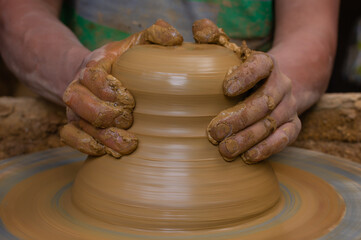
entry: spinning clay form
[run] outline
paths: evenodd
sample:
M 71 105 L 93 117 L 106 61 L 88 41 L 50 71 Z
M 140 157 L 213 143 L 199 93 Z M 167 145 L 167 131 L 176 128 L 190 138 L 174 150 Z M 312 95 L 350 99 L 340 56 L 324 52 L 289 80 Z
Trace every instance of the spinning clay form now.
M 139 146 L 135 153 L 117 160 L 109 156 L 88 159 L 76 178 L 72 192 L 74 203 L 83 211 L 97 218 L 114 224 L 149 230 L 192 230 L 224 227 L 236 224 L 269 209 L 276 204 L 280 197 L 280 192 L 277 180 L 271 166 L 266 162 L 249 166 L 239 159 L 233 162 L 225 162 L 219 153 L 218 148 L 209 142 L 206 135 L 206 129 L 211 119 L 221 111 L 236 104 L 237 99 L 226 98 L 222 91 L 223 79 L 229 68 L 235 65 L 239 65 L 240 61 L 232 51 L 216 45 L 190 44 L 186 43 L 181 46 L 167 47 L 152 45 L 137 46 L 129 50 L 116 61 L 112 68 L 112 74 L 123 83 L 135 97 L 136 103 L 134 114 L 134 124 L 130 130 L 139 138 Z

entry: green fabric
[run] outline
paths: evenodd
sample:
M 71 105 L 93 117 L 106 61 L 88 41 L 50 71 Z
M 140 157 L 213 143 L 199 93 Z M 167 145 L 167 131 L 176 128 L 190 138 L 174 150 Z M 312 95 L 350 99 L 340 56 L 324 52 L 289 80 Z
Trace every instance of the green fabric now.
M 127 38 L 130 34 L 119 30 L 98 24 L 90 21 L 76 14 L 73 8 L 66 4 L 65 3 L 60 18 L 64 24 L 68 26 L 75 34 L 83 45 L 87 47 L 91 51 L 96 49 L 108 43 L 114 41 L 118 41 Z
M 218 16 L 217 23 L 219 27 L 223 28 L 228 35 L 233 38 L 244 38 L 242 39 L 258 38 L 267 36 L 271 33 L 273 26 L 273 0 L 190 0 L 196 2 L 204 2 L 215 3 L 220 5 L 221 9 Z
M 230 37 L 235 38 L 244 38 L 248 39 L 253 38 L 258 38 L 268 36 L 272 30 L 273 22 L 272 1 L 263 1 L 245 0 L 241 1 L 237 0 L 228 0 L 226 4 L 222 4 L 220 12 L 219 12 L 217 24 L 224 29 L 224 30 Z
M 75 19 L 75 25 L 73 31 L 78 37 L 82 44 L 89 48 L 91 51 L 112 41 L 124 39 L 131 35 L 129 34 L 109 27 L 103 26 L 99 24 L 91 22 L 77 15 Z
M 217 19 L 217 25 L 222 28 L 231 38 L 244 39 L 260 39 L 271 35 L 273 24 L 273 0 L 186 0 L 188 1 L 218 4 L 220 8 Z M 92 50 L 112 41 L 118 41 L 127 37 L 131 34 L 90 21 L 78 15 L 72 7 L 65 2 L 61 16 L 62 21 L 75 33 L 83 45 Z M 271 42 L 269 40 L 260 50 L 268 50 L 271 46 Z

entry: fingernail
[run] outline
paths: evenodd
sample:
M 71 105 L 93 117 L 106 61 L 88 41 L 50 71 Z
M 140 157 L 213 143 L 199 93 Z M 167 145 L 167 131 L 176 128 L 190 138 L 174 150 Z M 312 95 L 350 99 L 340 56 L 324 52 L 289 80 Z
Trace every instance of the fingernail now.
M 277 124 L 274 118 L 273 118 L 269 116 L 267 116 L 264 121 L 264 125 L 267 130 L 267 136 L 269 133 L 273 133 L 277 128 Z
M 115 122 L 116 127 L 123 129 L 127 129 L 131 126 L 133 122 L 133 118 L 131 113 L 127 111 L 124 111 L 122 114 L 114 119 L 114 124 Z
M 214 129 L 214 131 L 215 139 L 218 141 L 224 140 L 223 139 L 231 134 L 231 127 L 227 124 L 223 123 L 219 123 Z
M 114 150 L 108 147 L 105 148 L 106 153 L 107 153 L 117 159 L 121 158 L 122 155 Z
M 256 163 L 255 159 L 257 159 L 258 154 L 256 150 L 254 149 L 252 149 L 243 154 L 242 155 L 241 157 L 244 162 L 248 164 L 252 164 Z
M 239 147 L 237 142 L 233 139 L 227 139 L 219 144 L 219 150 L 224 160 L 229 162 L 235 160 L 236 158 L 239 154 Z
M 233 156 L 233 155 L 238 153 L 239 149 L 239 147 L 238 142 L 233 139 L 227 139 L 225 142 L 225 146 L 227 151 Z
M 267 106 L 269 110 L 273 110 L 274 109 L 276 105 L 275 104 L 274 98 L 270 96 L 266 95 L 265 98 L 266 96 L 266 100 Z
M 237 82 L 233 82 L 229 84 L 228 85 L 226 88 L 226 95 L 229 96 L 234 96 L 238 94 L 239 88 L 239 84 Z

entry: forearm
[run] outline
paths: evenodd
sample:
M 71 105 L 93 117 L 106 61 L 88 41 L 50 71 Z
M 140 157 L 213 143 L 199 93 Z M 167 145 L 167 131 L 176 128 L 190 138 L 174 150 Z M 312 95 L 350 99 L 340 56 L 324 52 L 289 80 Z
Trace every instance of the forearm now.
M 50 4 L 44 1 L 36 0 L 14 0 L 10 1 L 2 0 L 0 3 L 0 8 L 3 12 L 0 16 L 0 52 L 5 62 L 18 78 L 26 83 L 31 88 L 41 95 L 57 103 L 61 103 L 61 97 L 66 87 L 73 79 L 83 59 L 90 51 L 83 47 L 72 32 L 58 20 L 57 16 L 60 5 L 59 1 L 49 1 Z
M 297 110 L 299 114 L 306 110 L 316 102 L 326 90 L 331 73 L 336 50 L 337 32 L 338 0 L 321 0 L 317 1 L 303 0 L 295 0 L 293 1 L 281 0 L 276 1 L 276 24 L 274 45 L 270 52 L 278 60 L 281 71 L 287 75 L 292 80 L 293 86 L 293 93 L 296 99 L 297 105 Z

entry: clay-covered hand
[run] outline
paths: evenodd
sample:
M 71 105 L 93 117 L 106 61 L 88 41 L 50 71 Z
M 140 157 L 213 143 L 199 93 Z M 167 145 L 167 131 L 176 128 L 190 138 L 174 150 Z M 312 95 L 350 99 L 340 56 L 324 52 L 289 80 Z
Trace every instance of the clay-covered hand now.
M 107 153 L 117 157 L 133 152 L 137 148 L 138 141 L 135 135 L 125 130 L 131 126 L 133 121 L 132 112 L 135 105 L 134 99 L 130 92 L 122 85 L 120 81 L 110 74 L 112 65 L 119 56 L 131 47 L 140 44 L 158 44 L 167 46 L 174 45 L 180 45 L 183 41 L 182 37 L 175 28 L 162 20 L 158 20 L 154 25 L 121 41 L 110 43 L 92 52 L 85 58 L 81 67 L 74 79 L 69 85 L 64 93 L 63 100 L 67 106 L 67 114 L 69 123 L 60 131 L 62 140 L 69 145 L 87 154 L 98 156 Z
M 244 42 L 239 48 L 236 44 L 230 42 L 223 30 L 218 28 L 214 23 L 207 19 L 197 20 L 193 25 L 193 32 L 194 38 L 197 43 L 212 43 L 224 46 L 235 52 L 242 60 L 242 64 L 231 68 L 226 75 L 223 85 L 223 90 L 225 95 L 232 97 L 238 96 L 252 89 L 253 92 L 244 100 L 235 106 L 225 110 L 218 114 L 210 123 L 207 129 L 208 138 L 214 144 L 219 144 L 219 150 L 225 160 L 231 161 L 240 156 L 247 163 L 255 163 L 265 159 L 271 155 L 280 151 L 296 139 L 301 129 L 301 123 L 298 117 L 295 99 L 292 93 L 292 83 L 290 79 L 280 71 L 278 64 L 275 58 L 269 54 L 248 49 Z M 261 86 L 255 87 L 256 84 Z

